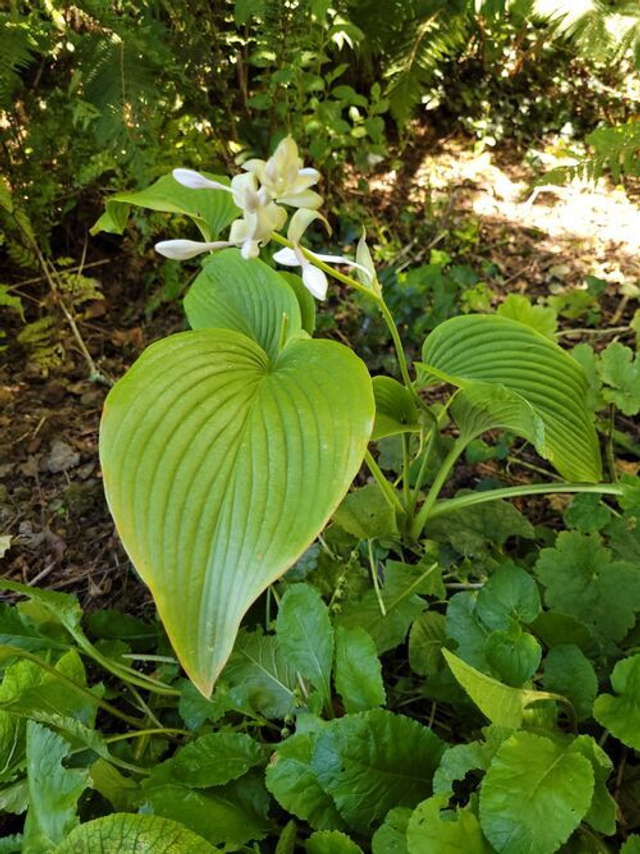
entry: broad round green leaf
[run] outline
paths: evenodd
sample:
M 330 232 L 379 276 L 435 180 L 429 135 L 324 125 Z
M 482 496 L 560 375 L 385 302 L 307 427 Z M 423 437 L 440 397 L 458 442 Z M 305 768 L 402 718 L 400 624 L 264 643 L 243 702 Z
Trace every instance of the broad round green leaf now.
M 566 841 L 588 811 L 594 791 L 594 775 L 591 763 L 583 756 L 548 738 L 525 732 L 519 732 L 510 737 L 499 749 L 490 766 L 482 783 L 480 797 L 480 821 L 483 832 L 499 854 L 552 854 Z
M 75 829 L 60 846 L 56 848 L 54 854 L 135 854 L 212 854 L 219 850 L 208 843 L 205 839 L 174 821 L 156 816 L 116 813 L 88 822 Z
M 293 290 L 278 274 L 259 259 L 244 260 L 237 249 L 227 249 L 212 256 L 194 282 L 184 300 L 184 308 L 189 323 L 193 329 L 226 328 L 242 333 L 260 345 L 270 358 L 276 357 L 280 347 L 282 337 L 287 339 L 301 331 L 301 317 L 298 301 Z M 281 335 L 284 322 L 286 335 Z
M 426 374 L 465 389 L 477 382 L 501 385 L 524 398 L 544 424 L 544 455 L 565 478 L 581 481 L 598 481 L 601 476 L 601 463 L 598 442 L 592 415 L 586 407 L 587 381 L 582 368 L 560 347 L 529 326 L 500 316 L 471 315 L 452 318 L 438 326 L 426 339 L 423 349 L 423 368 Z
M 290 342 L 272 361 L 258 344 L 238 332 L 218 328 L 176 334 L 149 347 L 107 398 L 101 428 L 101 459 L 108 502 L 124 545 L 140 575 L 149 586 L 176 653 L 193 682 L 207 696 L 232 649 L 241 618 L 253 601 L 299 557 L 325 525 L 360 468 L 372 426 L 374 405 L 370 378 L 363 363 L 347 348 L 333 342 L 298 338 Z

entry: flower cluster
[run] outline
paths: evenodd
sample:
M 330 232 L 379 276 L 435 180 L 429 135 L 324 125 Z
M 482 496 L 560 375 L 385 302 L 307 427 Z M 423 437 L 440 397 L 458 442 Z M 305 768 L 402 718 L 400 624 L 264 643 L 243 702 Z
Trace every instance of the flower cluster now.
M 319 171 L 304 167 L 294 140 L 289 137 L 282 140 L 269 160 L 251 159 L 242 166 L 244 172 L 234 177 L 229 187 L 190 169 L 174 169 L 173 176 L 177 182 L 191 189 L 223 191 L 231 194 L 236 205 L 243 215 L 232 223 L 227 240 L 208 242 L 185 240 L 168 240 L 156 244 L 156 251 L 168 258 L 178 260 L 190 259 L 204 252 L 232 246 L 239 247 L 244 259 L 257 258 L 261 246 L 267 245 L 274 233 L 283 230 L 289 214 L 282 205 L 297 209 L 290 219 L 287 236 L 293 246 L 275 253 L 274 260 L 282 265 L 301 267 L 303 282 L 313 295 L 320 299 L 325 298 L 328 284 L 325 274 L 309 260 L 328 261 L 363 268 L 354 262 L 341 256 L 316 255 L 302 250 L 300 243 L 303 233 L 311 222 L 319 218 L 329 230 L 328 223 L 318 210 L 323 201 L 322 197 L 311 188 L 320 179 Z

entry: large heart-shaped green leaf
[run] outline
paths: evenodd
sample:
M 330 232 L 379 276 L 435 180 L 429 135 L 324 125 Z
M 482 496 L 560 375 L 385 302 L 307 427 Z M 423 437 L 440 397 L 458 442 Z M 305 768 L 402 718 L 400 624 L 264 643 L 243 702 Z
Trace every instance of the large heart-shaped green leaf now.
M 473 315 L 453 318 L 438 326 L 427 338 L 423 347 L 423 368 L 426 374 L 464 389 L 471 388 L 475 382 L 497 384 L 520 395 L 532 408 L 544 425 L 544 442 L 540 449 L 562 475 L 570 480 L 597 481 L 601 478 L 601 459 L 592 415 L 586 407 L 587 382 L 583 370 L 565 351 L 532 328 L 517 321 L 493 315 Z
M 232 649 L 241 618 L 252 602 L 298 558 L 331 517 L 360 467 L 373 424 L 374 406 L 371 380 L 363 363 L 348 348 L 334 342 L 295 337 L 272 359 L 258 343 L 234 329 L 205 329 L 175 335 L 150 346 L 108 396 L 101 426 L 101 459 L 108 502 L 123 542 L 137 570 L 152 590 L 158 610 L 179 658 L 192 681 L 207 696 Z
M 214 240 L 231 221 L 240 215 L 240 211 L 235 204 L 230 193 L 222 190 L 216 191 L 189 188 L 176 181 L 172 175 L 164 175 L 149 187 L 141 191 L 118 193 L 106 200 L 104 213 L 92 227 L 91 234 L 96 234 L 102 231 L 119 234 L 123 232 L 127 222 L 131 205 L 156 211 L 186 215 L 195 223 L 206 241 Z M 225 184 L 230 184 L 228 177 L 205 173 L 206 178 Z

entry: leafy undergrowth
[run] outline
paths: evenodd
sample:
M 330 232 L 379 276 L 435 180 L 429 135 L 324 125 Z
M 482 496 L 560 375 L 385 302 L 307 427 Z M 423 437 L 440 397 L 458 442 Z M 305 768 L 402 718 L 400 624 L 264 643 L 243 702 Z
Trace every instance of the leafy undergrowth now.
M 638 505 L 631 488 L 618 508 L 594 495 L 578 496 L 565 508 L 563 532 L 532 524 L 514 506 L 498 502 L 469 507 L 431 522 L 423 554 L 400 549 L 387 508 L 368 499 L 346 505 L 323 537 L 252 609 L 211 699 L 204 699 L 182 675 L 160 626 L 110 609 L 85 615 L 73 596 L 2 581 L 17 603 L 0 605 L 0 652 L 4 674 L 0 690 L 0 852 L 191 852 L 228 851 L 327 854 L 429 854 L 503 852 L 510 854 L 579 854 L 640 851 L 640 768 L 635 751 L 640 750 L 640 597 Z

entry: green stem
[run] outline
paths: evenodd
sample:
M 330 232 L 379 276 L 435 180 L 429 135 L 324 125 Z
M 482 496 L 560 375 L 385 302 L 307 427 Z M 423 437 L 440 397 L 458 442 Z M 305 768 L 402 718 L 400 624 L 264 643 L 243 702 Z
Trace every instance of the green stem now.
M 385 498 L 391 507 L 401 514 L 405 515 L 405 509 L 397 494 L 379 467 L 368 448 L 364 458 L 365 462 L 374 478 L 378 484 Z
M 105 738 L 105 742 L 109 744 L 142 736 L 157 735 L 169 735 L 167 736 L 180 735 L 192 738 L 194 734 L 185 730 L 174 728 L 167 728 L 161 727 L 159 728 L 152 728 L 110 736 Z
M 371 576 L 376 596 L 382 616 L 385 617 L 387 613 L 386 607 L 381 592 L 379 582 L 377 567 L 377 562 L 374 557 L 373 553 L 372 540 L 368 539 L 368 550 L 370 565 Z
M 329 265 L 315 257 L 313 253 L 300 246 L 304 257 L 328 275 L 348 286 L 362 293 L 375 302 L 382 314 L 390 333 L 395 347 L 399 365 L 404 384 L 416 400 L 421 404 L 421 400 L 414 388 L 409 375 L 406 358 L 399 333 L 393 317 L 382 296 L 359 282 L 352 277 L 339 272 Z M 271 237 L 276 242 L 289 248 L 293 248 L 293 243 L 279 234 L 274 232 Z
M 403 464 L 403 487 L 404 501 L 406 512 L 409 512 L 411 503 L 410 472 L 410 460 L 409 437 L 405 432 L 402 436 Z
M 180 691 L 144 675 L 125 665 L 120 665 L 100 653 L 88 639 L 81 632 L 73 631 L 71 633 L 82 651 L 103 667 L 121 680 L 137 686 L 146 690 L 166 696 L 180 696 Z
M 481 492 L 474 492 L 436 503 L 426 516 L 431 520 L 447 513 L 453 512 L 467 507 L 499 499 L 509 499 L 521 496 L 545 494 L 574 493 L 591 493 L 613 495 L 620 496 L 623 491 L 621 486 L 614 484 L 555 483 L 557 484 L 533 484 L 503 488 Z
M 467 442 L 458 437 L 454 443 L 441 465 L 439 470 L 431 486 L 424 503 L 416 516 L 411 529 L 411 534 L 416 540 L 422 532 L 427 520 L 430 516 L 438 496 L 451 471 L 457 460 L 466 447 Z

